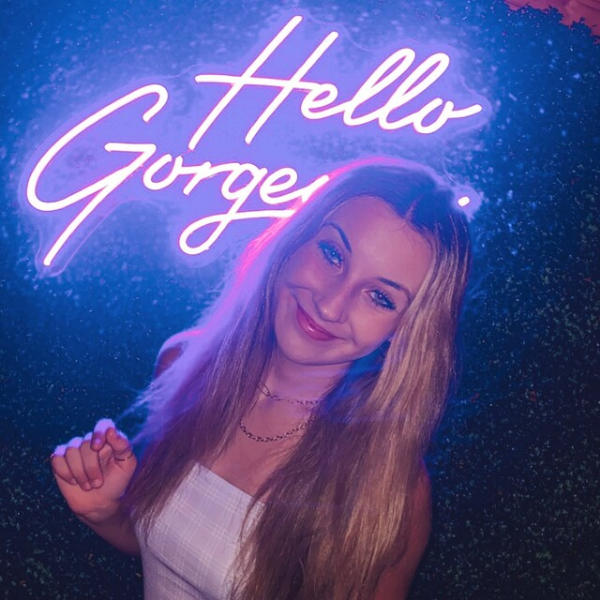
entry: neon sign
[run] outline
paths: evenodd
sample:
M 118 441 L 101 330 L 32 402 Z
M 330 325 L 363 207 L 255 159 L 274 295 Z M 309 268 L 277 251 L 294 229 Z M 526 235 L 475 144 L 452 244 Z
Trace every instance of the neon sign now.
M 295 136 L 320 134 L 318 123 L 328 122 L 345 133 L 360 127 L 368 129 L 371 136 L 389 136 L 405 129 L 424 137 L 439 132 L 453 122 L 469 120 L 483 111 L 483 101 L 461 103 L 458 84 L 440 88 L 439 81 L 449 71 L 450 55 L 437 51 L 418 61 L 415 49 L 405 47 L 389 53 L 375 68 L 358 69 L 333 82 L 331 72 L 338 72 L 326 59 L 340 34 L 330 31 L 315 48 L 313 41 L 294 40 L 292 35 L 304 19 L 294 15 L 268 42 L 241 74 L 200 73 L 193 80 L 214 103 L 198 126 L 196 116 L 171 116 L 168 105 L 178 103 L 172 84 L 152 82 L 127 92 L 75 123 L 39 152 L 32 167 L 24 176 L 25 199 L 35 211 L 57 214 L 41 252 L 42 269 L 54 274 L 61 271 L 81 244 L 102 221 L 123 202 L 148 197 L 154 193 L 168 196 L 174 213 L 180 213 L 178 245 L 184 254 L 197 256 L 212 248 L 232 222 L 293 216 L 295 201 L 306 202 L 328 179 L 321 165 L 303 169 L 311 176 L 299 175 L 297 157 L 287 149 Z M 189 219 L 199 208 L 188 201 L 202 182 L 205 187 L 216 179 L 223 179 L 217 193 L 230 204 L 228 210 L 214 213 L 214 202 L 203 202 L 204 217 Z M 82 168 L 80 156 L 90 154 L 93 158 Z M 308 57 L 289 74 L 300 55 Z M 294 166 L 281 163 L 291 157 Z M 206 108 L 204 100 L 193 108 Z

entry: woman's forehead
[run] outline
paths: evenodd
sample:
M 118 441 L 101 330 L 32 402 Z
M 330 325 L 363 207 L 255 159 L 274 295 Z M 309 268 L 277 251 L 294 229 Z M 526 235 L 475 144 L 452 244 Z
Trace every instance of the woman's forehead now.
M 325 221 L 338 221 L 358 230 L 365 229 L 372 227 L 384 229 L 398 227 L 410 226 L 407 220 L 400 216 L 389 203 L 380 197 L 372 195 L 359 195 L 351 198 L 347 200 L 333 211 Z

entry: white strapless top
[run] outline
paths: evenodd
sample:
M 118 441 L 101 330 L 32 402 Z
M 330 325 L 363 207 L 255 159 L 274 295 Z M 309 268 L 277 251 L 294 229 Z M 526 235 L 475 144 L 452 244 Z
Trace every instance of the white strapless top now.
M 232 567 L 239 551 L 243 522 L 252 497 L 206 468 L 197 464 L 191 470 L 170 498 L 151 529 L 146 546 L 141 531 L 136 530 L 142 556 L 145 600 L 224 600 L 228 598 L 233 579 Z M 249 525 L 259 515 L 261 503 L 254 507 Z

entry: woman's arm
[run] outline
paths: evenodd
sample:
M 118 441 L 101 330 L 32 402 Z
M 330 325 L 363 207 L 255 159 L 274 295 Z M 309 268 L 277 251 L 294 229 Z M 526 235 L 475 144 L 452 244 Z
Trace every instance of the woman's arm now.
M 140 548 L 130 516 L 121 509 L 120 498 L 135 470 L 136 460 L 128 440 L 122 433 L 117 431 L 114 422 L 109 419 L 102 419 L 96 425 L 95 429 L 83 438 L 74 438 L 68 443 L 57 447 L 52 457 L 51 464 L 59 488 L 74 514 L 102 538 L 123 552 L 134 555 L 140 555 Z M 181 355 L 181 349 L 176 336 L 166 342 L 159 354 L 153 376 L 157 377 L 164 371 Z
M 134 555 L 140 555 L 140 548 L 130 516 L 123 513 L 117 504 L 112 515 L 96 520 L 91 520 L 81 515 L 77 515 L 80 520 L 87 525 L 101 537 L 121 551 Z M 181 354 L 181 348 L 175 336 L 166 341 L 159 353 L 153 373 L 153 378 L 159 377 Z M 102 435 L 99 443 L 105 442 Z
M 397 564 L 385 571 L 379 581 L 373 600 L 404 600 L 408 595 L 410 585 L 427 545 L 431 529 L 431 485 L 425 466 L 423 466 L 412 501 L 412 509 L 407 550 Z
M 140 555 L 140 548 L 130 516 L 124 513 L 117 507 L 113 515 L 100 521 L 92 521 L 82 516 L 77 515 L 79 519 L 93 530 L 101 537 L 118 549 L 126 553 L 138 556 Z M 157 359 L 153 374 L 153 378 L 157 377 L 164 371 L 178 358 L 181 353 L 181 347 L 178 345 L 172 345 L 167 342 L 161 350 Z
M 69 443 L 56 447 L 51 459 L 51 465 L 58 487 L 73 513 L 82 521 L 107 541 L 122 551 L 132 554 L 139 554 L 139 548 L 129 516 L 122 513 L 120 500 L 136 468 L 136 459 L 129 442 L 125 435 L 118 431 L 111 419 L 102 419 L 96 425 L 95 429 L 84 437 L 73 438 Z
M 126 553 L 139 556 L 140 554 L 140 548 L 130 516 L 122 512 L 119 507 L 116 507 L 114 513 L 107 518 L 97 521 L 92 521 L 82 516 L 77 515 L 79 519 L 97 533 L 101 537 L 118 549 Z M 170 338 L 162 347 L 157 359 L 153 374 L 153 378 L 157 377 L 169 367 L 180 355 L 182 351 L 176 337 Z
M 122 515 L 118 509 L 113 516 L 99 522 L 92 522 L 82 516 L 77 516 L 80 520 L 106 541 L 122 552 L 136 556 L 140 556 L 140 548 L 131 519 L 128 515 Z

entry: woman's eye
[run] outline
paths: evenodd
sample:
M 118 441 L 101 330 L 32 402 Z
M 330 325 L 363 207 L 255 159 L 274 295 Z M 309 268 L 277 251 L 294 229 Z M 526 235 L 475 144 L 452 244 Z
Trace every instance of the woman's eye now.
M 337 267 L 341 267 L 344 261 L 344 258 L 335 245 L 325 241 L 318 241 L 317 245 L 325 261 Z
M 396 310 L 396 304 L 392 301 L 388 295 L 383 292 L 379 290 L 374 290 L 370 292 L 370 296 L 374 304 L 379 307 L 383 308 L 387 310 Z

